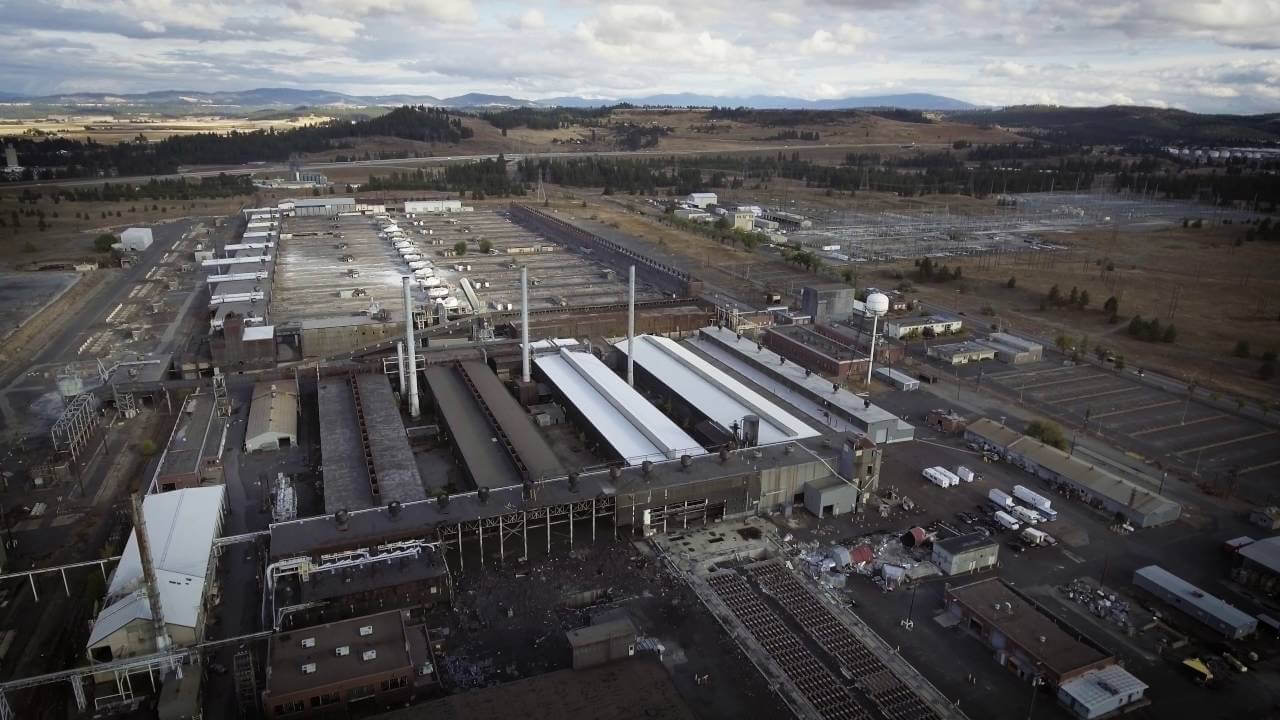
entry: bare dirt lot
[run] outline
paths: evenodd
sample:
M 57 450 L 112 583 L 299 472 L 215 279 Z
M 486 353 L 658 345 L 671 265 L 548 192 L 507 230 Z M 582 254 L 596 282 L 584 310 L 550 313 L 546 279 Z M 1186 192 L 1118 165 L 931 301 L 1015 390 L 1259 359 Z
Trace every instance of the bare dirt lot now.
M 1233 245 L 1245 228 L 1232 226 L 1188 230 L 1180 227 L 1145 232 L 1094 230 L 1045 239 L 1070 246 L 1070 250 L 962 260 L 963 281 L 944 284 L 915 283 L 918 296 L 980 319 L 988 306 L 999 321 L 1013 329 L 1053 341 L 1062 333 L 1076 340 L 1087 336 L 1089 348 L 1100 345 L 1124 356 L 1129 366 L 1148 368 L 1202 385 L 1271 402 L 1278 396 L 1277 380 L 1259 380 L 1260 354 L 1269 350 L 1280 350 L 1280 280 L 1273 271 L 1280 266 L 1280 247 L 1258 242 Z M 1146 342 L 1127 335 L 1129 320 L 1135 315 L 1176 326 L 1176 342 Z M 1091 304 L 1085 309 L 1040 309 L 1040 301 L 1055 283 L 1065 296 L 1073 286 L 1089 292 Z M 1109 324 L 1101 306 L 1113 295 L 1120 302 L 1118 323 Z M 1251 358 L 1231 356 L 1238 340 L 1250 342 Z M 909 262 L 893 268 L 910 277 L 915 269 Z M 1016 277 L 1016 288 L 1005 287 L 1010 277 Z M 891 269 L 877 273 L 887 279 Z

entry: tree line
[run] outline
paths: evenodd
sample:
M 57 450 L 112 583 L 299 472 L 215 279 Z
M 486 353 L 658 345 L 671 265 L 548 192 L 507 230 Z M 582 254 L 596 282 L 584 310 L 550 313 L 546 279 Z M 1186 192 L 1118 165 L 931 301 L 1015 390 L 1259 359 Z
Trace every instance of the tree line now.
M 34 168 L 41 168 L 41 178 L 56 178 L 174 174 L 182 164 L 242 164 L 259 161 L 284 161 L 297 154 L 320 152 L 336 148 L 351 148 L 351 139 L 375 136 L 390 136 L 416 141 L 458 143 L 472 136 L 472 130 L 464 125 L 459 117 L 443 109 L 403 106 L 381 116 L 357 121 L 336 120 L 320 124 L 286 130 L 233 131 L 227 134 L 203 133 L 172 136 L 152 143 L 141 136 L 130 143 L 102 144 L 90 139 L 81 141 L 61 137 L 41 139 L 18 137 L 4 140 L 14 144 L 26 168 L 23 179 L 35 179 Z

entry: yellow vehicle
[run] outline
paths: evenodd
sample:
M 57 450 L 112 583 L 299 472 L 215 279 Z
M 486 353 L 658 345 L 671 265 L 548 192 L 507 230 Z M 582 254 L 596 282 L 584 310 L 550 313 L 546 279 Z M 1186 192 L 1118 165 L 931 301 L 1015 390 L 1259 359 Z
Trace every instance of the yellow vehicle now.
M 1214 676 L 1212 672 L 1206 664 L 1198 658 L 1188 658 L 1183 660 L 1182 665 L 1187 668 L 1191 672 L 1198 683 L 1206 685 L 1212 683 Z

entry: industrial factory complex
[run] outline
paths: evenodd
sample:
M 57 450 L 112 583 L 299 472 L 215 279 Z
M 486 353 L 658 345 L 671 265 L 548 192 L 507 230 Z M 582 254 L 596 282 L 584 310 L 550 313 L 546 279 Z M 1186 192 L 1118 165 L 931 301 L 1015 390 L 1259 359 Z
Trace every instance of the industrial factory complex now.
M 92 603 L 71 669 L 0 678 L 0 720 L 17 698 L 63 696 L 72 712 L 161 718 L 509 717 L 524 712 L 539 717 L 781 717 L 898 720 L 1155 717 L 1151 708 L 1272 657 L 1279 623 L 1234 592 L 1244 586 L 1268 594 L 1280 572 L 1272 539 L 1238 538 L 1216 574 L 1196 571 L 1182 533 L 1212 524 L 1180 488 L 1143 474 L 1135 455 L 1103 451 L 1091 422 L 1129 407 L 1091 414 L 1061 442 L 1017 416 L 990 385 L 1028 376 L 1048 388 L 1069 365 L 1035 338 L 843 283 L 816 282 L 755 309 L 725 302 L 702 278 L 658 252 L 545 205 L 470 203 L 454 198 L 371 201 L 321 194 L 242 211 L 196 242 L 170 250 L 149 236 L 140 252 L 167 252 L 187 266 L 193 334 L 100 370 L 102 386 L 76 394 L 53 433 L 73 461 L 99 444 L 105 426 L 163 417 L 162 441 L 131 445 L 147 465 L 131 504 L 116 507 L 122 548 L 70 566 L 5 568 L 14 585 L 64 604 L 83 582 Z M 798 214 L 725 209 L 730 222 L 809 229 Z M 716 212 L 716 195 L 695 192 L 684 214 Z

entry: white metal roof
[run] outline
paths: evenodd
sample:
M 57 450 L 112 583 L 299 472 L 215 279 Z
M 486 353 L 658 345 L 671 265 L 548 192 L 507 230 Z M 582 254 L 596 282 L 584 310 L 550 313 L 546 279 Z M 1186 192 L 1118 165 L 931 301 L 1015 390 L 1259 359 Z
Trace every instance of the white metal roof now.
M 1119 665 L 1110 665 L 1103 668 L 1086 672 L 1061 684 L 1059 689 L 1086 708 L 1105 707 L 1111 703 L 1114 697 L 1144 693 L 1149 686 Z
M 262 325 L 260 326 L 248 326 L 244 328 L 243 337 L 243 341 L 250 341 L 269 340 L 274 337 L 274 325 Z
M 177 490 L 149 495 L 142 502 L 165 623 L 194 628 L 198 623 L 214 540 L 221 530 L 224 487 L 220 485 Z M 108 604 L 97 618 L 88 643 L 91 647 L 135 619 L 151 619 L 150 607 L 144 591 L 145 584 L 136 534 L 132 532 L 107 591 Z
M 682 455 L 703 455 L 705 451 L 697 442 L 651 404 L 590 352 L 575 352 L 562 348 L 558 353 L 539 356 L 535 360 L 536 364 L 620 455 L 632 466 L 647 460 L 658 462 L 677 459 Z
M 727 429 L 736 421 L 740 426 L 745 415 L 758 415 L 761 421 L 759 443 L 766 444 L 816 436 L 817 431 L 674 341 L 664 337 L 642 335 L 635 338 L 635 362 L 681 397 Z M 627 341 L 616 344 L 623 354 L 627 353 Z
M 1148 582 L 1159 587 L 1177 596 L 1185 603 L 1194 607 L 1233 628 L 1241 628 L 1256 627 L 1257 621 L 1254 617 L 1225 601 L 1200 589 L 1157 565 L 1151 565 L 1135 570 L 1135 577 L 1142 577 Z
M 1280 572 L 1280 536 L 1277 536 L 1256 541 L 1241 548 L 1238 554 L 1274 572 Z

